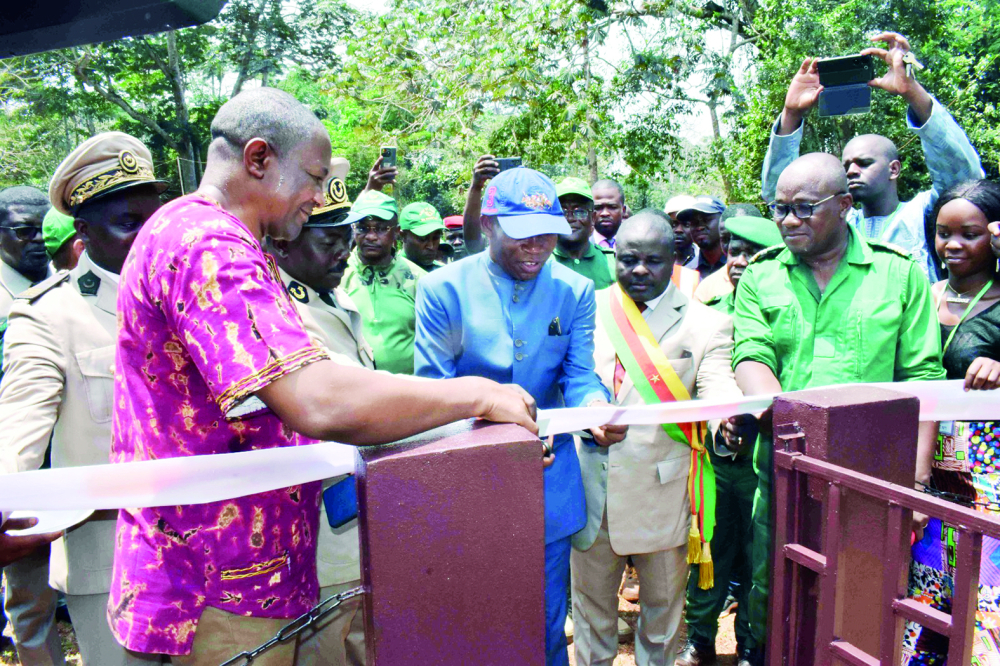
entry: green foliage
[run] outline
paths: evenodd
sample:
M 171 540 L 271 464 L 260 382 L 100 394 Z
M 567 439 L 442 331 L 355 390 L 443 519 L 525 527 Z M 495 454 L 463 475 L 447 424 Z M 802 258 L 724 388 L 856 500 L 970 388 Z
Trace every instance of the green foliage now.
M 759 202 L 761 163 L 789 81 L 805 57 L 853 54 L 870 45 L 869 37 L 887 29 L 907 35 L 926 70 L 918 77 L 967 131 L 992 177 L 1000 172 L 1000 42 L 1000 1 L 975 0 L 647 0 L 643 3 L 606 3 L 595 0 L 504 0 L 488 7 L 470 0 L 390 0 L 384 14 L 352 9 L 341 0 L 293 3 L 276 0 L 230 0 L 219 19 L 206 26 L 5 61 L 0 66 L 0 185 L 28 182 L 41 185 L 65 154 L 93 132 L 116 128 L 137 135 L 151 147 L 159 174 L 173 182 L 172 194 L 191 187 L 204 163 L 210 121 L 219 106 L 244 85 L 278 85 L 313 108 L 329 131 L 334 153 L 352 162 L 347 191 L 354 197 L 364 186 L 381 144 L 398 147 L 401 172 L 393 193 L 401 203 L 428 200 L 444 214 L 460 213 L 474 160 L 483 153 L 513 156 L 552 175 L 609 176 L 620 179 L 634 210 L 681 192 L 717 194 L 733 201 Z M 855 133 L 876 132 L 892 138 L 902 150 L 904 196 L 929 184 L 920 145 L 906 127 L 904 102 L 876 89 L 871 114 L 841 119 L 808 118 L 803 148 L 836 153 Z

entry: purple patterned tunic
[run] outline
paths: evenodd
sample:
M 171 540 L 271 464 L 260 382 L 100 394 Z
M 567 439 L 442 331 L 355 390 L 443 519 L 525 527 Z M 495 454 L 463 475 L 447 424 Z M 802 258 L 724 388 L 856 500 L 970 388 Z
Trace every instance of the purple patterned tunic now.
M 119 323 L 112 450 L 113 462 L 223 453 L 313 443 L 289 429 L 252 394 L 270 382 L 327 355 L 312 344 L 282 286 L 272 259 L 238 219 L 206 199 L 190 196 L 166 204 L 143 226 L 123 269 L 118 301 Z M 290 619 L 313 606 L 318 594 L 315 565 L 320 482 L 215 503 L 120 511 L 108 613 L 113 632 L 123 646 L 141 653 L 189 654 L 199 618 L 206 605 L 239 615 Z

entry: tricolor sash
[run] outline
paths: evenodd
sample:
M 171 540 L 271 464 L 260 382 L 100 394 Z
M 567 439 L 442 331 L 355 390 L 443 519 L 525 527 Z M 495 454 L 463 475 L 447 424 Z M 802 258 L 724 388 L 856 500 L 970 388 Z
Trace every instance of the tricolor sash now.
M 623 367 L 646 404 L 690 400 L 691 396 L 656 340 L 633 300 L 616 284 L 609 288 L 609 298 L 598 300 L 598 309 L 601 322 Z M 704 422 L 697 423 L 663 424 L 663 428 L 671 439 L 688 444 L 691 448 L 691 461 L 688 480 L 691 516 L 688 546 L 688 562 L 700 564 L 699 586 L 702 590 L 713 587 L 713 570 L 710 548 L 715 522 L 715 508 L 716 492 L 714 471 L 704 444 L 707 428 Z

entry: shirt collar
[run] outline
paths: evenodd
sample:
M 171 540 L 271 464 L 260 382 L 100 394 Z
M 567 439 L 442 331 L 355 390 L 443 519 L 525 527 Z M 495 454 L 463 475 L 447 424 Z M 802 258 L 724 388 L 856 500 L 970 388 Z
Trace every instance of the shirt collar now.
M 89 255 L 85 249 L 81 256 L 81 260 L 85 257 L 90 266 L 90 270 L 99 278 L 102 280 L 107 280 L 115 284 L 119 284 L 120 277 L 119 275 L 111 272 L 97 265 L 93 260 L 89 258 Z
M 847 223 L 848 235 L 848 245 L 845 256 L 848 263 L 862 265 L 872 263 L 873 259 L 871 248 L 865 240 L 851 223 Z M 784 264 L 789 265 L 796 265 L 801 263 L 800 259 L 795 255 L 787 247 L 779 253 L 777 259 Z
M 598 231 L 595 229 L 592 235 L 591 240 L 594 245 L 605 247 L 612 249 L 615 247 L 615 241 L 614 237 L 608 238 L 604 236 Z
M 670 289 L 670 284 L 659 296 L 645 302 L 646 309 L 641 313 L 645 320 L 648 318 L 667 294 Z
M 585 254 L 579 259 L 584 260 L 592 260 L 601 254 L 594 242 L 589 242 Z M 569 255 L 557 244 L 552 254 L 558 257 L 563 258 L 569 258 Z
M 26 277 L 14 268 L 7 264 L 6 262 L 0 261 L 0 280 L 5 288 L 15 296 L 32 286 L 33 283 Z

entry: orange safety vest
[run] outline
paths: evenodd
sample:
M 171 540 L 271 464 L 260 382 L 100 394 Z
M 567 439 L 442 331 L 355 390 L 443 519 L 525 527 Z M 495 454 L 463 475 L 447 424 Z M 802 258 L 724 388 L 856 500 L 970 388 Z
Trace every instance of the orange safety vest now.
M 697 287 L 700 281 L 700 275 L 698 271 L 693 269 L 687 268 L 679 264 L 675 264 L 672 273 L 671 280 L 675 287 L 682 293 L 690 298 L 692 298 Z

